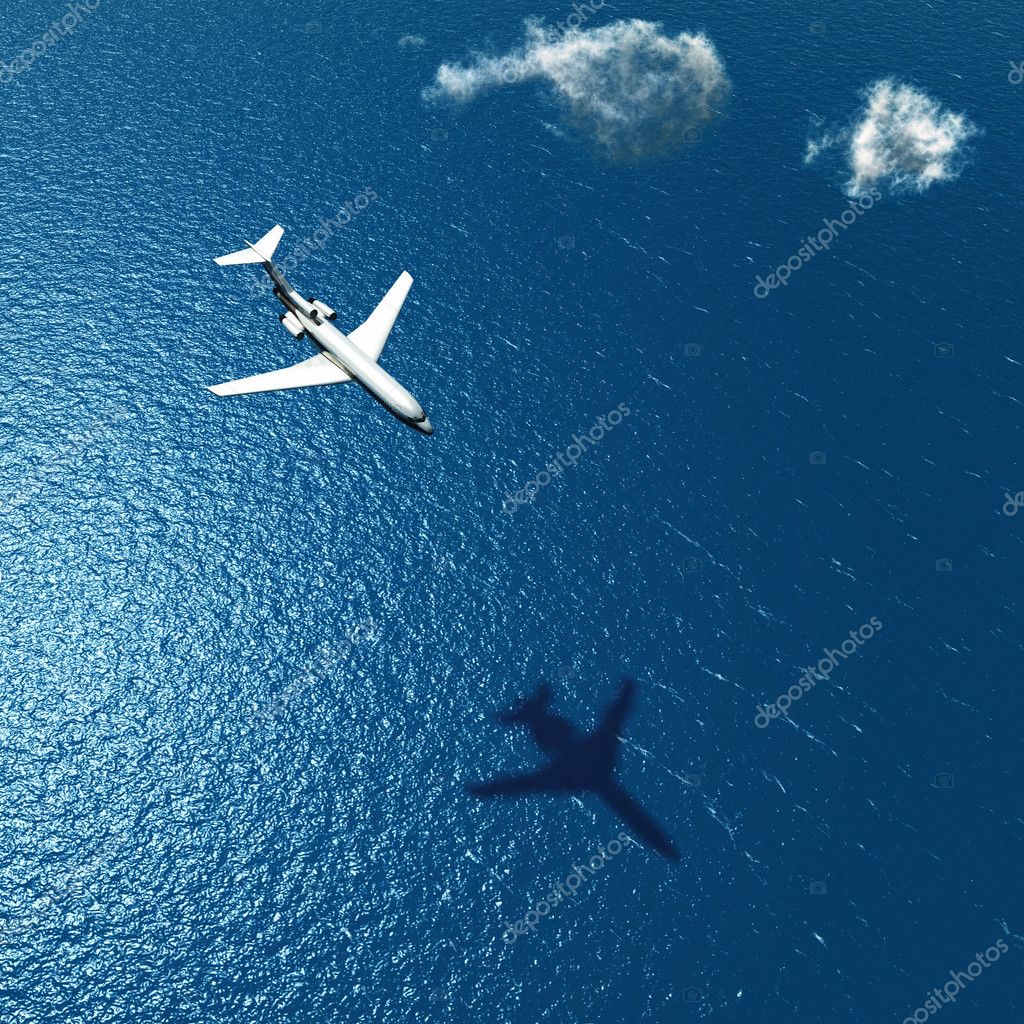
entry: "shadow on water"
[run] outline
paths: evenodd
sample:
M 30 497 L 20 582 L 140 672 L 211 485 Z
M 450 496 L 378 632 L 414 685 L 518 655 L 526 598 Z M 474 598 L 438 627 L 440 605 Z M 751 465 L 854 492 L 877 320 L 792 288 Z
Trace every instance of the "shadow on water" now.
M 497 717 L 503 724 L 527 726 L 536 744 L 551 760 L 536 772 L 501 778 L 485 783 L 468 786 L 468 792 L 480 797 L 507 796 L 535 793 L 574 793 L 583 791 L 595 793 L 642 839 L 664 856 L 674 860 L 679 859 L 679 852 L 669 837 L 655 820 L 618 784 L 614 777 L 619 751 L 619 735 L 634 701 L 635 682 L 624 678 L 619 692 L 592 733 L 582 734 L 572 723 L 548 709 L 554 691 L 543 681 L 532 696 L 519 702 L 510 710 Z

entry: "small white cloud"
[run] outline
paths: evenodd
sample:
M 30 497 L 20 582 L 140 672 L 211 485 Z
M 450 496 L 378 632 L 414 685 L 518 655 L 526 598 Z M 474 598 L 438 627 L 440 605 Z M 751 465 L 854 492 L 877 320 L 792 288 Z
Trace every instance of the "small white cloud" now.
M 408 47 L 420 47 L 424 45 L 426 41 L 424 37 L 417 35 L 407 34 L 398 39 L 398 46 L 403 48 Z
M 593 134 L 600 144 L 616 155 L 638 158 L 672 148 L 699 135 L 694 130 L 713 117 L 728 91 L 728 80 L 712 42 L 702 35 L 665 36 L 660 24 L 633 19 L 586 30 L 552 31 L 535 21 L 527 21 L 525 46 L 501 57 L 479 55 L 467 66 L 441 64 L 432 87 L 423 91 L 426 99 L 445 97 L 466 103 L 484 91 L 529 80 L 547 83 L 568 108 L 575 121 Z
M 883 184 L 895 191 L 908 190 L 924 191 L 935 183 L 955 179 L 962 169 L 964 144 L 979 131 L 967 117 L 944 108 L 922 91 L 887 79 L 874 83 L 866 92 L 866 106 L 851 127 L 808 142 L 805 161 L 811 162 L 828 149 L 845 145 L 849 162 L 850 177 L 845 187 L 848 196 L 862 195 Z

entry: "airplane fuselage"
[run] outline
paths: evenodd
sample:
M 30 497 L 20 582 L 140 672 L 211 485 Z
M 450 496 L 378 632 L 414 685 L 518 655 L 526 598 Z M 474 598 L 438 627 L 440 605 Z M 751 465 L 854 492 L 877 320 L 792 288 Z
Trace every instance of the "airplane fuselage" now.
M 323 317 L 319 310 L 300 295 L 272 262 L 263 265 L 275 286 L 274 295 L 297 320 L 310 339 L 326 357 L 347 373 L 371 395 L 394 415 L 415 429 L 429 435 L 434 431 L 425 412 L 414 396 L 372 359 L 364 353 L 343 333 Z

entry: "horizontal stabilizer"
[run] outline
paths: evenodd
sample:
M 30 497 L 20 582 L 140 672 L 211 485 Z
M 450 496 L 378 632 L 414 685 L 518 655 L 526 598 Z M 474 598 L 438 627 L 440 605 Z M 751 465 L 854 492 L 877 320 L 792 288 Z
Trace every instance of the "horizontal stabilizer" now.
M 408 272 L 403 272 L 367 320 L 348 335 L 349 339 L 366 355 L 374 361 L 378 360 L 414 280 Z
M 237 395 L 348 382 L 353 378 L 321 353 L 304 361 L 289 367 L 209 387 L 210 391 L 219 396 Z
M 272 229 L 254 244 L 247 243 L 247 248 L 216 258 L 214 262 L 222 266 L 271 262 L 275 251 L 284 233 L 284 228 L 276 224 Z

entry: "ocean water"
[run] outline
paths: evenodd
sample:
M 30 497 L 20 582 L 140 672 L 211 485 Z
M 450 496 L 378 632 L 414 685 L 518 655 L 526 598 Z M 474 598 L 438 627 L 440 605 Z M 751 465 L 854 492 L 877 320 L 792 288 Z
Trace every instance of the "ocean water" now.
M 1015 1020 L 1024 941 L 1020 565 L 1024 519 L 1003 509 L 1023 487 L 1020 323 L 1024 88 L 1007 75 L 1024 56 L 1024 12 L 1009 1 L 606 4 L 586 27 L 638 16 L 712 39 L 730 80 L 729 99 L 696 140 L 640 162 L 610 158 L 541 81 L 526 81 L 456 104 L 423 98 L 440 64 L 516 48 L 529 15 L 563 21 L 571 4 L 415 5 L 103 1 L 74 31 L 0 89 L 4 331 L 0 561 L 0 1019 L 11 1024 L 450 1022 L 902 1021 L 997 940 L 1008 950 L 937 1012 L 947 1022 Z M 355 327 L 404 268 L 416 281 L 381 362 L 420 399 L 437 431 L 430 439 L 402 427 L 361 391 L 343 387 L 217 400 L 205 385 L 289 364 L 311 353 L 283 331 L 254 271 L 211 262 L 281 222 L 284 253 L 349 203 L 348 221 L 289 275 Z M 625 674 L 638 680 L 638 700 L 622 735 L 620 779 L 680 847 L 678 863 L 631 842 L 512 943 L 505 931 L 624 829 L 600 802 L 560 795 L 474 801 L 464 785 L 540 764 L 531 739 L 494 716 L 547 677 L 559 711 L 582 728 L 596 721 Z M 854 116 L 868 84 L 893 75 L 975 123 L 960 176 L 919 193 L 892 193 L 764 301 L 753 286 L 846 205 L 839 154 L 804 164 L 807 139 Z M 766 729 L 754 716 L 873 616 L 882 629 Z M 506 500 L 620 402 L 630 415 L 524 506 Z M 0 58 L 12 59 L 67 9 L 32 0 L 3 19 Z

